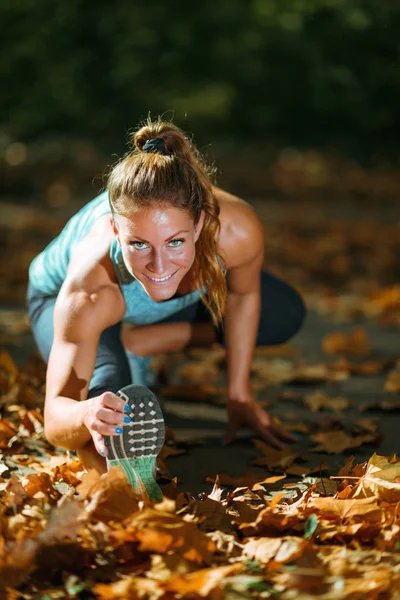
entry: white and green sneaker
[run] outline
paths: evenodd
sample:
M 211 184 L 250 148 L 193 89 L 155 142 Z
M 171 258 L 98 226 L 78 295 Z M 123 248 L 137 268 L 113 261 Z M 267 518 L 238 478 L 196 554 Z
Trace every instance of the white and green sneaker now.
M 130 411 L 126 413 L 131 419 L 130 423 L 121 425 L 123 434 L 103 437 L 108 453 L 106 460 L 108 470 L 112 466 L 119 466 L 139 496 L 154 501 L 162 501 L 162 493 L 155 479 L 156 469 L 156 458 L 164 444 L 165 434 L 165 424 L 161 408 L 155 395 L 146 386 L 133 384 L 125 387 L 118 391 L 117 395 L 122 398 L 130 407 Z

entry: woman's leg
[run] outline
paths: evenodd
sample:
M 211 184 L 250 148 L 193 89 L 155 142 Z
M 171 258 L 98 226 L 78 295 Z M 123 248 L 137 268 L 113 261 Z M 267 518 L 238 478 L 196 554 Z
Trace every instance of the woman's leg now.
M 105 391 L 117 392 L 121 388 L 131 383 L 131 376 L 126 354 L 121 341 L 121 324 L 119 323 L 107 329 L 101 334 L 98 346 L 94 372 L 89 387 L 88 398 L 99 395 Z M 56 297 L 42 296 L 30 287 L 28 291 L 28 312 L 34 337 L 39 350 L 47 364 L 54 337 L 53 318 Z M 101 473 L 106 471 L 106 463 L 104 458 L 100 457 L 95 449 L 92 440 L 86 446 L 76 452 L 86 468 L 94 468 Z
M 209 347 L 217 341 L 215 332 L 209 312 L 200 300 L 193 304 L 152 325 L 138 326 L 124 326 L 122 333 L 122 341 L 128 352 L 141 357 L 151 356 L 159 353 L 178 352 L 190 347 Z
M 216 342 L 224 344 L 223 328 L 216 330 L 213 326 L 210 314 L 200 301 L 152 325 L 133 327 L 125 327 L 122 334 L 123 343 L 126 349 L 137 356 L 150 356 L 158 353 L 177 352 L 189 347 L 207 347 Z M 292 338 L 299 330 L 304 320 L 306 313 L 305 305 L 300 295 L 293 287 L 264 269 L 261 273 L 261 311 L 259 329 L 256 344 L 270 346 L 281 344 Z
M 101 334 L 97 350 L 95 368 L 89 387 L 88 398 L 99 395 L 105 391 L 116 392 L 122 387 L 131 383 L 129 367 L 124 348 L 121 341 L 121 322 L 107 329 Z M 31 288 L 28 292 L 28 312 L 35 341 L 42 356 L 47 364 L 54 338 L 53 318 L 56 296 L 42 296 Z
M 261 310 L 259 328 L 256 343 L 257 346 L 272 346 L 282 344 L 291 339 L 300 329 L 304 321 L 306 314 L 306 307 L 299 293 L 290 285 L 264 269 L 261 273 Z M 217 332 L 218 341 L 223 344 L 223 330 Z

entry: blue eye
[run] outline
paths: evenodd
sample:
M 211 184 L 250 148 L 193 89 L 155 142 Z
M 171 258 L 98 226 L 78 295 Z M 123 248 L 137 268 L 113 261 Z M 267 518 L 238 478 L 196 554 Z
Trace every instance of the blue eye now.
M 174 239 L 176 240 L 171 240 L 169 243 L 169 245 L 172 245 L 172 247 L 178 247 L 186 240 L 182 239 Z
M 143 242 L 137 241 L 133 241 L 135 242 L 131 242 L 131 246 L 132 244 L 136 249 L 141 250 L 147 247 L 145 243 Z

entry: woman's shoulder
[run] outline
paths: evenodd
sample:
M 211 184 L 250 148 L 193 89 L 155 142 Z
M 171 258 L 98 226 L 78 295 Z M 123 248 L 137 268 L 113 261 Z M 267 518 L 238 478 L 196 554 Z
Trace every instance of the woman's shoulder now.
M 60 314 L 62 319 L 70 320 L 71 314 L 73 323 L 82 325 L 82 320 L 97 318 L 99 326 L 108 327 L 121 319 L 125 310 L 124 300 L 114 274 L 112 263 L 109 254 L 113 233 L 107 217 L 101 217 L 93 226 L 86 236 L 75 246 L 69 265 L 67 275 L 57 300 L 57 314 Z
M 114 235 L 111 225 L 109 215 L 102 215 L 94 224 L 85 237 L 76 244 L 71 254 L 67 275 L 67 280 L 77 286 L 94 290 L 103 286 L 108 283 L 111 285 L 116 283 L 116 279 L 110 255 L 110 248 Z
M 213 192 L 220 206 L 220 216 L 221 230 L 219 244 L 228 269 L 244 265 L 263 252 L 264 246 L 264 229 L 261 221 L 259 217 L 252 206 L 241 198 L 219 188 L 214 188 Z

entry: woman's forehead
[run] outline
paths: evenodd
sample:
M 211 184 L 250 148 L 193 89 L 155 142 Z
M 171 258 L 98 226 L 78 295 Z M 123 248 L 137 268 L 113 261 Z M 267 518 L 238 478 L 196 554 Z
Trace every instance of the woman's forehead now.
M 131 234 L 135 233 L 140 236 L 143 232 L 158 232 L 162 233 L 171 231 L 172 233 L 181 229 L 190 230 L 194 229 L 194 223 L 192 215 L 186 210 L 182 210 L 172 207 L 151 207 L 144 209 L 140 209 L 127 216 L 117 215 L 116 218 L 119 229 Z

